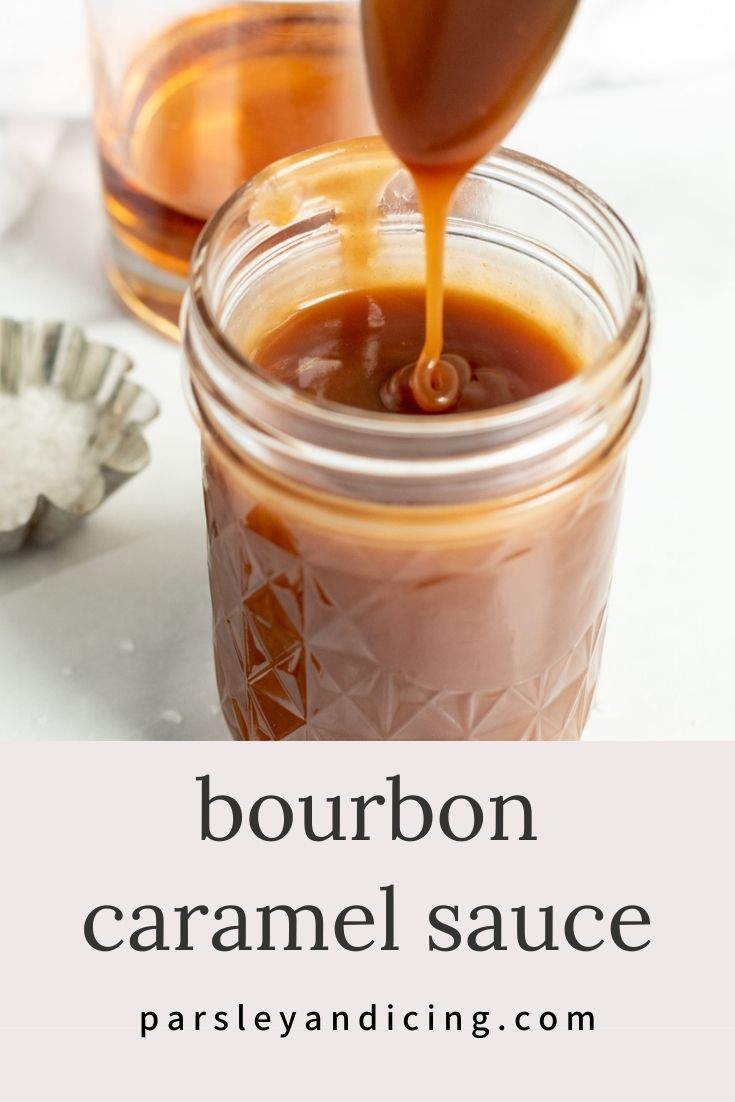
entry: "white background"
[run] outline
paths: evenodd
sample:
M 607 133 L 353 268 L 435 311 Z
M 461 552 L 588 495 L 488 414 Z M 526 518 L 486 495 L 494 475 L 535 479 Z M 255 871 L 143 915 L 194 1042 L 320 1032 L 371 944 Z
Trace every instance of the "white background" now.
M 581 14 L 552 75 L 507 144 L 551 161 L 585 181 L 613 204 L 638 236 L 649 266 L 657 308 L 653 388 L 647 415 L 633 445 L 601 688 L 587 739 L 732 739 L 731 691 L 735 638 L 733 435 L 735 400 L 735 127 L 735 5 L 729 0 L 582 0 Z M 197 438 L 181 395 L 178 350 L 127 318 L 105 286 L 102 270 L 104 228 L 87 106 L 83 20 L 76 0 L 2 0 L 3 32 L 0 41 L 0 312 L 15 317 L 64 318 L 83 324 L 90 336 L 119 346 L 135 357 L 137 378 L 159 398 L 163 416 L 148 430 L 153 464 L 110 502 L 80 533 L 55 550 L 26 552 L 0 564 L 0 738 L 223 738 L 212 672 Z

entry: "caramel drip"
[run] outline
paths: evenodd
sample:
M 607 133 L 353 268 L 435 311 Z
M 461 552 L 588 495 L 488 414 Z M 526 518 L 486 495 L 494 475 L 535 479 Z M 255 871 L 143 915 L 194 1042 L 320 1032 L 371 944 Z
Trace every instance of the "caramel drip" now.
M 457 407 L 466 371 L 443 353 L 444 252 L 447 218 L 454 192 L 472 165 L 495 149 L 519 116 L 547 68 L 574 11 L 577 0 L 427 0 L 362 0 L 363 28 L 371 90 L 376 114 L 385 139 L 413 175 L 424 219 L 426 250 L 425 342 L 417 363 L 408 365 L 385 387 L 384 404 L 391 410 L 407 381 L 416 404 L 425 413 L 441 413 Z

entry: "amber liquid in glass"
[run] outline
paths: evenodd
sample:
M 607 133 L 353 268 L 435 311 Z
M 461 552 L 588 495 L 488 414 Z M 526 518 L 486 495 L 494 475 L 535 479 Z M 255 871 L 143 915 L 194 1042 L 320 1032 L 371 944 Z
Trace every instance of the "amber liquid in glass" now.
M 131 65 L 116 103 L 107 102 L 110 93 L 98 93 L 97 123 L 105 204 L 113 228 L 113 284 L 129 306 L 174 336 L 191 251 L 205 221 L 230 193 L 265 166 L 282 157 L 330 141 L 375 132 L 361 53 L 360 29 L 356 9 L 349 4 L 239 3 L 181 21 L 146 44 Z

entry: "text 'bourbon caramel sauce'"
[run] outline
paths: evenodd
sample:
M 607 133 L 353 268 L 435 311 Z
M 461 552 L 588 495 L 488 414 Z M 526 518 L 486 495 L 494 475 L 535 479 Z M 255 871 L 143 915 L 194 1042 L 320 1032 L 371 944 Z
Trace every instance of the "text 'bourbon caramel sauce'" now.
M 469 382 L 466 364 L 454 357 L 444 358 L 443 305 L 444 232 L 452 195 L 471 166 L 492 151 L 515 123 L 547 68 L 571 19 L 577 0 L 400 0 L 362 0 L 363 32 L 373 103 L 383 136 L 414 177 L 423 214 L 426 239 L 426 304 L 424 345 L 417 360 L 403 365 L 395 382 L 383 390 L 384 407 L 401 408 L 397 398 L 408 386 L 418 409 L 430 413 L 444 412 L 461 406 L 461 390 Z

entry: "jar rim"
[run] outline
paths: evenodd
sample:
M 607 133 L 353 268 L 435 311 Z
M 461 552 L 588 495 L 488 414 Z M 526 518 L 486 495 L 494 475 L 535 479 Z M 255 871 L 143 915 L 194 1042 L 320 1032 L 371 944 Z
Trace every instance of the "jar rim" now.
M 216 319 L 207 291 L 206 268 L 210 252 L 233 213 L 265 184 L 323 160 L 362 153 L 394 159 L 397 172 L 404 168 L 379 137 L 332 143 L 277 161 L 237 189 L 206 223 L 198 239 L 192 259 L 189 288 L 182 311 L 182 332 L 186 314 L 193 310 L 211 343 L 221 355 L 220 366 L 227 370 L 228 382 L 244 394 L 251 388 L 324 426 L 370 434 L 378 431 L 382 437 L 415 437 L 438 438 L 519 429 L 532 422 L 545 421 L 579 399 L 590 400 L 590 389 L 603 391 L 620 370 L 620 360 L 637 334 L 645 342 L 650 326 L 647 274 L 639 246 L 628 226 L 606 201 L 574 177 L 541 160 L 503 146 L 471 169 L 467 179 L 498 180 L 539 193 L 539 183 L 546 184 L 547 198 L 563 199 L 567 213 L 599 218 L 598 229 L 603 228 L 630 261 L 633 278 L 626 315 L 597 355 L 569 379 L 537 395 L 490 409 L 458 413 L 442 417 L 361 410 L 323 399 L 318 401 L 259 371 L 253 361 L 234 345 Z

